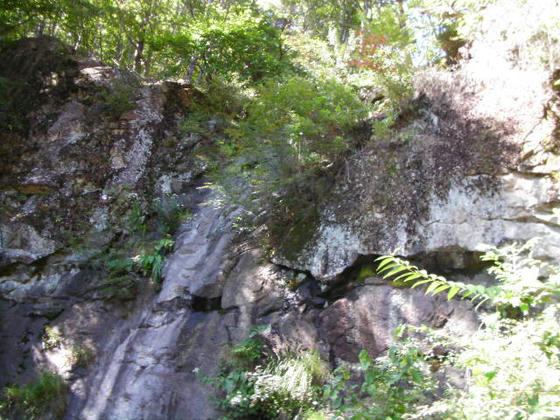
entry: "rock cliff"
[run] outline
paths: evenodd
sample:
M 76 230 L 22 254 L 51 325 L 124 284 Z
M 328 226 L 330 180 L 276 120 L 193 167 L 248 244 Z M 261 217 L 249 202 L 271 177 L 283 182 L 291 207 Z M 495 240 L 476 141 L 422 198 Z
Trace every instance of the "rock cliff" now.
M 558 93 L 549 86 L 549 75 L 510 68 L 499 78 L 472 71 L 476 60 L 451 73 L 429 71 L 418 78 L 414 103 L 397 123 L 398 133 L 390 138 L 374 138 L 349 156 L 330 194 L 320 204 L 320 220 L 303 245 L 296 249 L 277 249 L 272 257 L 261 252 L 253 237 L 233 227 L 240 210 L 216 203 L 214 192 L 203 189 L 205 164 L 198 156 L 205 140 L 179 128 L 192 102 L 204 99 L 193 87 L 176 83 L 145 84 L 129 75 L 84 58 L 78 58 L 51 39 L 21 40 L 0 64 L 0 76 L 12 81 L 19 100 L 8 109 L 18 111 L 2 119 L 0 186 L 0 385 L 24 382 L 43 369 L 55 369 L 70 382 L 67 419 L 217 419 L 210 391 L 197 374 L 211 375 L 217 372 L 219 359 L 231 345 L 248 336 L 251 326 L 271 325 L 264 337 L 272 348 L 298 350 L 315 347 L 330 363 L 355 362 L 361 348 L 377 356 L 389 348 L 395 328 L 402 323 L 427 324 L 461 334 L 475 329 L 478 317 L 469 303 L 425 296 L 421 290 L 397 288 L 373 275 L 373 257 L 394 251 L 465 281 L 485 281 L 476 257 L 488 246 L 540 236 L 537 255 L 558 262 L 560 235 L 558 213 L 558 115 L 551 111 L 557 107 Z M 131 294 L 122 297 L 117 290 L 106 290 L 107 263 L 113 249 L 131 244 L 135 229 L 142 225 L 146 235 L 157 235 L 161 218 L 167 219 L 173 206 L 189 210 L 191 216 L 172 227 L 175 245 L 163 268 L 161 284 L 138 278 Z

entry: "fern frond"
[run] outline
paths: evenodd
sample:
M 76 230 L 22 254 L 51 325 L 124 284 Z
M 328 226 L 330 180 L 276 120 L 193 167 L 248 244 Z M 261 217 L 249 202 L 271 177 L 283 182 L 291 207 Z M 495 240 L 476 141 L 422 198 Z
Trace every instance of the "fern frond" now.
M 492 299 L 493 291 L 485 288 L 479 285 L 470 285 L 459 282 L 449 281 L 445 277 L 428 273 L 424 270 L 422 270 L 407 261 L 391 255 L 385 255 L 376 259 L 375 262 L 379 262 L 376 273 L 385 279 L 390 279 L 394 282 L 408 283 L 413 282 L 411 286 L 412 289 L 422 285 L 428 285 L 424 293 L 434 296 L 447 290 L 447 299 L 450 300 L 459 295 L 463 299 L 469 298 L 473 302 L 480 300 L 477 305 L 476 309 L 485 302 Z

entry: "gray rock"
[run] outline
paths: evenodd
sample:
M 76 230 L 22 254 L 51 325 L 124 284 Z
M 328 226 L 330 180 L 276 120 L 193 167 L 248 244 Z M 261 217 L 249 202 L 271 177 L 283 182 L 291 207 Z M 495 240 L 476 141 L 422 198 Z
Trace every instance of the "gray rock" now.
M 164 277 L 169 280 L 164 283 L 159 298 L 160 302 L 173 299 L 182 295 L 186 292 L 203 298 L 215 298 L 222 295 L 224 279 L 223 271 L 225 260 L 224 256 L 232 237 L 230 230 L 233 214 L 228 214 L 224 208 L 216 208 L 211 205 L 201 206 L 199 214 L 184 226 L 183 231 L 177 238 L 174 253 L 168 258 L 164 271 Z
M 37 260 L 54 253 L 57 248 L 56 242 L 48 238 L 42 237 L 32 226 L 15 223 L 10 225 L 4 224 L 0 225 L 0 252 L 5 263 L 10 263 L 19 262 L 30 263 Z M 0 264 L 2 263 L 0 258 Z

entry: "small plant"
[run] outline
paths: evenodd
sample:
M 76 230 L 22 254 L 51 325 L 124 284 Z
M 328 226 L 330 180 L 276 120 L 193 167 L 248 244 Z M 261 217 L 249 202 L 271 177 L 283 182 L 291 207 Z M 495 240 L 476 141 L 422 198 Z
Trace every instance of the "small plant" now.
M 62 338 L 60 334 L 49 326 L 45 326 L 45 332 L 42 338 L 42 342 L 44 350 L 51 350 L 60 346 L 62 341 Z
M 556 267 L 534 259 L 532 255 L 532 250 L 538 239 L 534 239 L 522 245 L 515 243 L 509 246 L 490 250 L 480 258 L 484 261 L 493 262 L 493 266 L 487 271 L 494 276 L 499 283 L 495 286 L 487 287 L 450 281 L 444 277 L 426 272 L 404 260 L 393 256 L 383 256 L 376 259 L 379 263 L 377 273 L 382 274 L 383 278 L 391 278 L 395 283 L 412 284 L 412 289 L 421 285 L 427 285 L 426 294 L 436 295 L 442 292 L 447 292 L 448 301 L 457 295 L 478 302 L 478 306 L 487 301 L 496 307 L 503 316 L 517 317 L 516 312 L 526 316 L 530 308 L 547 303 L 560 296 L 560 269 Z M 547 274 L 546 279 L 541 278 L 543 273 Z
M 2 397 L 0 401 L 0 414 L 6 418 L 17 419 L 23 418 L 31 420 L 47 418 L 62 418 L 65 412 L 66 406 L 66 397 L 67 387 L 62 377 L 54 373 L 48 372 L 43 372 L 37 381 L 31 383 L 23 386 L 17 386 L 7 387 L 3 390 Z
M 481 291 L 481 295 L 492 304 L 494 312 L 482 314 L 483 325 L 474 335 L 467 337 L 455 337 L 425 329 L 429 339 L 435 338 L 441 342 L 446 342 L 456 349 L 451 365 L 467 372 L 468 390 L 449 389 L 446 396 L 408 413 L 406 418 L 415 419 L 540 419 L 555 419 L 560 417 L 560 347 L 559 330 L 560 308 L 558 302 L 560 279 L 558 268 L 534 259 L 531 252 L 536 241 L 530 241 L 522 245 L 514 244 L 487 252 L 482 258 L 495 264 L 488 270 L 498 279 L 498 285 Z M 382 257 L 379 271 L 387 271 L 386 277 L 395 276 L 428 285 L 427 293 L 436 294 L 443 291 L 449 291 L 460 284 L 449 282 L 442 277 L 428 274 L 392 258 Z M 462 287 L 453 295 L 465 293 L 467 288 Z
M 262 341 L 252 332 L 250 337 L 244 340 L 243 340 L 231 349 L 231 354 L 236 362 L 248 364 L 253 363 L 261 357 L 262 357 L 263 345 Z
M 185 207 L 179 200 L 177 196 L 173 194 L 170 194 L 161 199 L 156 199 L 152 201 L 150 218 L 152 219 L 152 223 L 157 226 L 151 230 L 157 230 L 161 235 L 166 235 L 174 233 L 182 223 L 191 219 L 192 215 L 190 209 Z
M 147 226 L 145 222 L 145 215 L 138 202 L 139 201 L 134 201 L 134 202 L 128 213 L 127 218 L 129 231 L 133 233 L 137 233 L 146 234 Z
M 170 237 L 165 237 L 155 242 L 149 242 L 143 245 L 135 245 L 142 250 L 134 257 L 130 256 L 133 250 L 129 249 L 112 250 L 109 254 L 105 265 L 108 271 L 108 276 L 103 282 L 103 292 L 115 294 L 122 299 L 127 299 L 133 297 L 133 293 L 136 286 L 135 276 L 139 274 L 150 277 L 153 282 L 157 284 L 161 282 L 161 276 L 166 254 L 173 248 L 174 242 Z
M 491 298 L 496 293 L 496 289 L 492 288 L 486 288 L 482 286 L 450 281 L 443 277 L 420 269 L 407 261 L 391 255 L 378 257 L 375 261 L 380 263 L 377 268 L 377 273 L 385 279 L 390 279 L 397 284 L 411 284 L 413 288 L 423 285 L 427 285 L 426 294 L 436 295 L 447 290 L 447 297 L 449 301 L 458 294 L 463 298 L 470 298 L 473 302 L 478 300 L 478 306 Z
M 113 294 L 122 299 L 128 299 L 133 297 L 136 284 L 133 277 L 134 265 L 134 261 L 126 254 L 125 250 L 116 250 L 112 249 L 106 257 L 105 266 L 108 272 L 108 276 L 102 281 L 102 292 L 105 293 Z
M 161 279 L 161 273 L 166 252 L 172 249 L 174 244 L 173 240 L 169 238 L 163 238 L 155 243 L 152 252 L 143 252 L 132 259 L 136 266 L 145 276 L 149 276 L 155 283 L 159 283 Z

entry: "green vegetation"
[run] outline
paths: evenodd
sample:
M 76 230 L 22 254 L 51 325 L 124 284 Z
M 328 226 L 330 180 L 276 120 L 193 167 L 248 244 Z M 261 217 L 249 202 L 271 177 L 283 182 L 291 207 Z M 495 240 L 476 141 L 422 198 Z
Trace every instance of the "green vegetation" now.
M 203 379 L 217 390 L 226 394 L 225 398 L 221 398 L 216 400 L 218 406 L 228 414 L 226 418 L 237 419 L 260 418 L 278 418 L 284 416 L 291 418 L 297 414 L 312 409 L 320 397 L 321 387 L 327 377 L 328 371 L 325 364 L 314 351 L 304 352 L 298 355 L 286 354 L 280 357 L 272 356 L 266 357 L 262 341 L 257 336 L 258 332 L 253 331 L 248 339 L 244 340 L 232 348 L 229 360 L 224 361 L 221 369 L 217 377 Z
M 125 214 L 118 217 L 123 220 L 123 236 L 117 241 L 104 253 L 98 256 L 98 263 L 104 267 L 108 274 L 102 285 L 102 292 L 124 299 L 132 299 L 136 294 L 137 288 L 143 278 L 150 278 L 156 287 L 160 287 L 163 264 L 168 253 L 173 249 L 174 241 L 171 234 L 175 232 L 181 223 L 191 218 L 190 210 L 182 204 L 177 196 L 171 195 L 158 199 L 154 199 L 147 202 L 136 197 L 131 203 L 123 203 L 123 207 L 127 208 Z
M 137 286 L 135 278 L 137 274 L 141 274 L 146 277 L 149 277 L 156 285 L 160 284 L 163 265 L 166 255 L 173 248 L 174 242 L 170 237 L 165 237 L 159 240 L 153 241 L 139 238 L 129 243 L 126 247 L 110 250 L 106 257 L 106 268 L 108 271 L 108 276 L 103 283 L 104 291 L 108 293 L 115 294 L 122 298 L 130 298 L 134 296 L 134 292 Z
M 118 79 L 113 81 L 110 86 L 101 88 L 100 96 L 100 102 L 102 105 L 105 112 L 111 117 L 118 118 L 123 114 L 134 109 L 134 98 L 135 92 L 139 87 L 139 83 L 131 78 L 127 80 L 122 80 Z
M 44 350 L 50 350 L 59 347 L 62 341 L 60 334 L 47 325 L 45 328 L 45 332 L 42 338 L 42 342 Z
M 557 17 L 545 7 L 532 7 L 533 2 L 516 1 L 520 8 L 537 15 L 530 25 L 511 26 L 506 18 L 497 25 L 485 22 L 480 10 L 483 6 L 489 14 L 504 9 L 513 17 L 524 16 L 501 1 L 444 0 L 346 1 L 288 0 L 266 1 L 230 0 L 211 1 L 153 0 L 118 1 L 114 0 L 8 1 L 0 14 L 0 40 L 3 45 L 24 36 L 45 35 L 59 38 L 78 51 L 98 57 L 106 63 L 136 74 L 117 82 L 100 95 L 104 111 L 117 118 L 134 106 L 135 80 L 171 78 L 192 84 L 204 98 L 195 98 L 182 124 L 184 133 L 205 137 L 205 147 L 200 152 L 214 170 L 214 187 L 224 192 L 226 198 L 241 205 L 254 214 L 265 215 L 260 222 L 268 225 L 269 245 L 286 247 L 288 253 L 296 253 L 313 233 L 322 200 L 328 199 L 334 177 L 341 171 L 347 151 L 356 149 L 367 136 L 372 140 L 392 137 L 398 118 L 409 111 L 415 71 L 429 65 L 453 65 L 459 59 L 461 47 L 481 37 L 492 39 L 507 54 L 553 68 L 557 67 L 560 54 Z M 0 92 L 13 82 L 1 75 Z M 368 133 L 359 133 L 358 126 Z
M 560 272 L 559 268 L 533 258 L 532 251 L 538 239 L 534 239 L 522 245 L 516 244 L 489 251 L 483 255 L 482 261 L 489 261 L 494 264 L 489 270 L 490 274 L 494 275 L 498 283 L 494 286 L 487 287 L 450 281 L 441 276 L 430 274 L 413 266 L 409 262 L 393 256 L 382 256 L 375 261 L 380 261 L 377 272 L 397 283 L 412 283 L 412 288 L 427 284 L 426 294 L 434 295 L 447 291 L 448 301 L 456 295 L 479 302 L 478 305 L 488 301 L 504 316 L 520 318 L 529 314 L 529 309 L 554 302 L 560 295 Z
M 0 402 L 0 415 L 5 416 L 10 419 L 23 418 L 31 420 L 49 418 L 58 419 L 63 417 L 66 407 L 66 394 L 67 388 L 63 378 L 53 373 L 47 372 L 43 372 L 37 381 L 28 384 L 23 386 L 13 386 L 4 388 Z
M 448 281 L 443 277 L 429 274 L 396 257 L 391 256 L 381 257 L 378 271 L 395 281 L 411 282 L 415 286 L 424 284 L 426 293 L 434 295 L 447 290 L 448 299 L 459 296 L 487 301 L 494 310 L 483 315 L 483 327 L 473 336 L 464 338 L 445 336 L 431 331 L 427 336 L 451 346 L 451 353 L 457 353 L 445 362 L 471 373 L 467 391 L 452 390 L 449 397 L 440 399 L 430 405 L 418 410 L 416 415 L 409 418 L 498 419 L 508 418 L 523 419 L 556 419 L 560 413 L 560 361 L 559 320 L 560 272 L 559 268 L 533 258 L 531 253 L 536 241 L 530 241 L 523 245 L 515 244 L 487 252 L 482 259 L 494 263 L 489 272 L 494 275 L 498 283 L 490 287 L 477 286 L 474 290 L 472 286 Z
M 252 418 L 275 419 L 280 417 L 285 418 L 326 419 L 338 416 L 355 419 L 399 419 L 415 407 L 428 401 L 435 389 L 435 381 L 430 377 L 429 366 L 411 340 L 402 340 L 390 349 L 387 356 L 373 360 L 364 350 L 359 355 L 360 364 L 351 369 L 340 366 L 332 373 L 316 351 L 305 351 L 298 354 L 285 353 L 279 356 L 267 352 L 259 338 L 253 333 L 250 338 L 241 342 L 232 348 L 229 360 L 225 361 L 217 377 L 204 379 L 217 390 L 226 394 L 224 398 L 217 399 L 217 405 L 227 413 L 225 418 L 240 419 Z M 361 382 L 355 381 L 359 377 Z
M 25 119 L 43 105 L 37 98 L 72 87 L 73 50 L 124 70 L 118 81 L 99 90 L 99 110 L 115 120 L 135 107 L 136 92 L 143 81 L 169 79 L 188 84 L 189 96 L 180 129 L 202 159 L 206 159 L 214 185 L 230 203 L 240 205 L 255 217 L 250 224 L 265 224 L 266 246 L 282 248 L 287 258 L 295 257 L 316 231 L 322 202 L 328 199 L 335 178 L 343 173 L 348 155 L 368 142 L 391 140 L 391 146 L 408 146 L 414 138 L 403 129 L 399 138 L 393 135 L 410 113 L 415 72 L 427 66 L 454 67 L 467 47 L 476 48 L 485 45 L 511 67 L 544 69 L 554 74 L 560 65 L 560 15 L 555 0 L 348 0 L 279 0 L 275 2 L 240 0 L 7 0 L 0 11 L 0 47 L 4 50 L 26 36 L 50 36 L 62 40 L 69 48 L 44 52 L 39 73 L 32 65 L 26 74 L 15 75 L 3 68 L 0 77 L 0 109 L 7 112 L 1 124 L 10 132 L 29 133 Z M 487 313 L 483 328 L 468 342 L 420 329 L 430 339 L 449 345 L 449 356 L 436 363 L 469 371 L 468 390 L 450 390 L 443 397 L 429 368 L 434 356 L 421 352 L 422 344 L 403 334 L 385 356 L 374 360 L 361 351 L 358 365 L 329 370 L 316 352 L 270 354 L 256 332 L 233 348 L 218 377 L 206 380 L 225 396 L 218 404 L 231 418 L 330 418 L 338 416 L 355 419 L 470 418 L 550 419 L 559 417 L 560 349 L 558 297 L 560 293 L 560 269 L 532 259 L 531 244 L 495 250 L 485 255 L 498 284 L 488 287 L 455 282 L 427 272 L 393 255 L 379 258 L 378 273 L 402 286 L 423 287 L 430 296 L 446 293 L 448 299 L 469 299 Z M 128 220 L 109 250 L 100 258 L 108 276 L 103 287 L 113 295 L 130 298 L 142 277 L 159 285 L 166 255 L 174 245 L 171 236 L 189 212 L 170 197 L 157 201 L 123 194 L 114 219 Z M 46 410 L 58 414 L 64 411 L 64 382 L 56 375 L 45 373 L 32 385 L 6 388 L 0 408 L 7 416 L 40 418 Z M 389 147 L 380 169 L 389 180 L 398 179 L 402 169 Z M 86 366 L 94 355 L 79 345 L 71 350 L 75 365 Z M 43 340 L 45 350 L 59 347 L 61 338 L 47 327 Z M 364 268 L 357 279 L 365 279 L 372 273 Z M 38 95 L 23 95 L 30 84 Z M 395 199 L 382 191 L 383 201 Z M 42 125 L 55 115 L 43 115 Z
M 313 178 L 333 164 L 349 147 L 349 132 L 366 114 L 365 108 L 358 100 L 352 90 L 333 80 L 318 82 L 294 76 L 282 81 L 273 79 L 264 82 L 258 90 L 257 98 L 246 107 L 247 116 L 228 131 L 229 138 L 221 143 L 221 152 L 233 161 L 227 172 L 218 174 L 217 178 L 221 185 L 233 189 L 236 185 L 228 185 L 225 178 L 233 171 L 238 174 L 247 173 L 250 177 L 254 188 L 253 194 L 244 201 L 248 208 L 268 208 L 286 206 L 293 212 L 304 207 L 301 202 L 317 199 L 304 191 L 313 184 Z
M 71 363 L 73 368 L 77 367 L 81 367 L 86 368 L 92 363 L 95 357 L 94 351 L 83 343 L 74 343 L 71 347 Z

